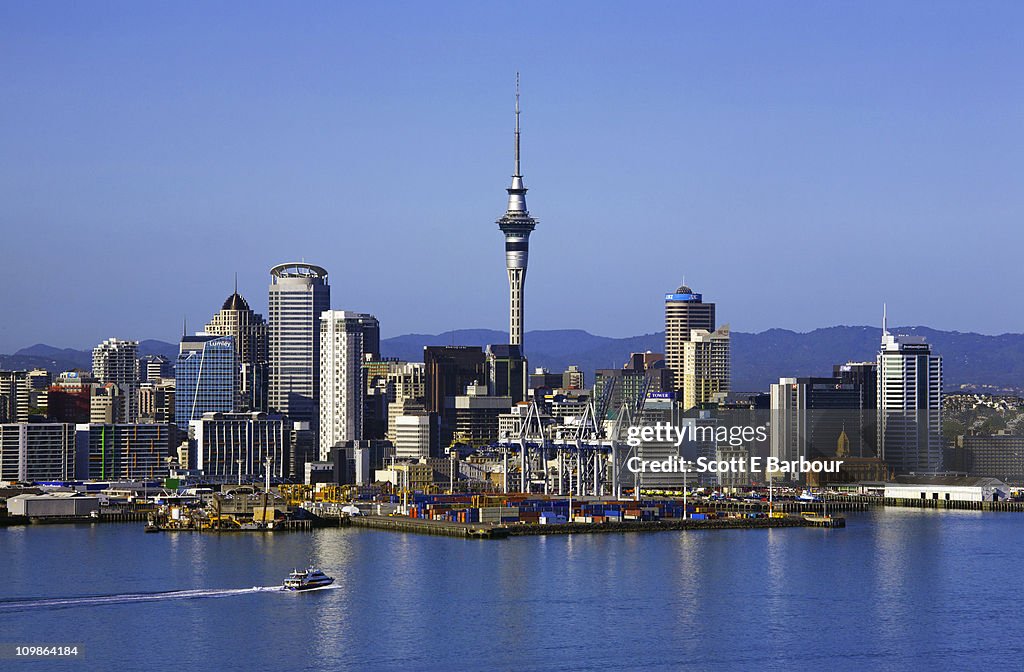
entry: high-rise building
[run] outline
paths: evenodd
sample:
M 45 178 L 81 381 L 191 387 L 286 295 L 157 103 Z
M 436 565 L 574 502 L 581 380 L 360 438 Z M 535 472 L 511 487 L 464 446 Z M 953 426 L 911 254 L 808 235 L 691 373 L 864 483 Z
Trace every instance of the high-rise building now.
M 363 326 L 369 316 L 348 311 L 327 310 L 320 317 L 320 400 L 319 445 L 321 460 L 327 461 L 331 448 L 349 441 L 356 441 L 362 439 L 363 385 L 362 375 L 363 359 Z
M 597 403 L 598 414 L 603 409 L 605 418 L 616 418 L 625 403 L 631 408 L 638 408 L 654 395 L 658 398 L 671 397 L 673 376 L 670 370 L 666 368 L 664 356 L 659 353 L 631 353 L 630 358 L 621 369 L 598 369 L 595 373 L 593 396 Z
M 268 369 L 269 365 L 268 326 L 261 315 L 251 310 L 248 303 L 237 291 L 237 285 L 234 293 L 226 299 L 221 309 L 205 327 L 206 333 L 222 336 L 233 336 L 236 346 L 236 368 L 238 380 L 237 385 L 239 398 L 236 404 L 236 410 L 266 410 L 267 402 Z
M 242 477 L 249 479 L 265 473 L 265 459 L 270 458 L 272 475 L 278 479 L 289 475 L 290 444 L 292 431 L 292 423 L 281 416 L 255 412 L 251 413 L 204 413 L 201 418 L 192 420 L 191 429 L 193 449 L 190 464 L 203 471 L 205 477 L 229 481 Z
M 166 378 L 173 378 L 173 365 L 168 358 L 158 354 L 153 354 L 143 357 L 140 366 L 140 373 L 144 381 L 151 382 Z
M 506 213 L 496 222 L 505 236 L 506 264 L 510 287 L 510 331 L 509 342 L 513 345 L 523 346 L 524 288 L 528 262 L 529 238 L 537 223 L 536 219 L 530 216 L 526 203 L 527 189 L 523 181 L 520 163 L 520 117 L 518 73 L 516 86 L 514 170 L 511 185 L 508 189 L 508 203 Z
M 102 480 L 125 479 L 129 480 L 163 478 L 168 475 L 168 464 L 172 427 L 164 423 L 136 424 L 81 424 L 76 427 L 76 445 L 79 458 L 76 463 L 76 477 L 82 479 Z
M 455 431 L 455 421 L 453 409 L 446 404 L 446 400 L 465 393 L 466 387 L 470 385 L 485 384 L 487 380 L 486 358 L 482 348 L 474 346 L 424 346 L 425 380 L 425 404 L 427 412 L 437 413 L 440 418 L 440 445 L 449 446 Z
M 9 423 L 0 425 L 0 481 L 66 481 L 74 479 L 76 458 L 74 425 L 67 423 Z
M 691 339 L 683 343 L 683 359 L 682 378 L 683 401 L 682 406 L 684 411 L 706 403 L 724 401 L 730 389 L 730 327 L 726 325 L 712 332 L 703 329 L 691 331 Z M 680 386 L 676 383 L 677 391 Z
M 582 390 L 585 386 L 585 378 L 583 370 L 578 365 L 571 365 L 562 373 L 562 388 L 572 390 Z
M 689 286 L 683 284 L 673 292 L 665 295 L 665 354 L 667 366 L 673 373 L 677 398 L 684 398 L 683 384 L 684 376 L 684 355 L 685 343 L 690 341 L 694 330 L 715 331 L 715 303 L 703 303 L 702 294 L 694 292 Z
M 90 410 L 88 421 L 92 423 L 110 424 L 127 422 L 125 414 L 122 388 L 113 382 L 101 384 L 95 384 L 91 386 Z
M 866 456 L 878 456 L 877 429 L 877 415 L 875 411 L 877 403 L 877 365 L 876 361 L 858 362 L 851 362 L 843 364 L 837 364 L 833 366 L 833 377 L 838 378 L 842 383 L 855 385 L 860 392 L 862 413 L 861 440 L 863 451 Z
M 235 342 L 233 336 L 218 336 L 201 333 L 194 336 L 183 336 L 180 345 L 180 350 L 176 365 L 175 414 L 175 424 L 183 431 L 187 431 L 190 421 L 200 418 L 207 412 L 230 412 L 234 410 L 237 391 Z
M 942 357 L 932 354 L 931 347 L 923 337 L 890 334 L 884 325 L 881 348 L 877 357 L 878 383 L 877 406 L 880 456 L 896 474 L 937 472 L 943 470 L 943 452 L 941 432 L 942 383 Z
M 782 460 L 818 460 L 836 457 L 841 437 L 844 454 L 853 457 L 865 457 L 861 439 L 862 414 L 860 388 L 855 383 L 846 383 L 838 378 L 781 378 L 777 384 L 772 384 L 770 389 L 771 407 L 771 445 L 772 455 Z M 789 476 L 800 477 L 796 472 Z
M 30 408 L 30 388 L 27 371 L 0 371 L 0 422 L 10 423 L 17 422 L 27 422 Z
M 488 394 L 492 396 L 505 397 L 511 397 L 514 402 L 526 400 L 527 384 L 527 361 L 523 354 L 521 345 L 493 344 L 487 346 L 486 352 L 488 373 Z
M 330 290 L 327 271 L 322 267 L 310 264 L 293 262 L 278 265 L 271 269 L 271 283 L 269 289 L 269 375 L 268 408 L 274 412 L 285 414 L 293 421 L 310 422 L 315 436 L 319 418 L 318 400 L 320 389 L 320 316 L 330 308 Z
M 127 341 L 111 338 L 98 345 L 93 351 L 93 375 L 99 383 L 114 383 L 121 388 L 121 397 L 124 408 L 122 417 L 124 422 L 134 423 L 138 415 L 138 400 L 137 395 L 139 376 L 138 341 Z

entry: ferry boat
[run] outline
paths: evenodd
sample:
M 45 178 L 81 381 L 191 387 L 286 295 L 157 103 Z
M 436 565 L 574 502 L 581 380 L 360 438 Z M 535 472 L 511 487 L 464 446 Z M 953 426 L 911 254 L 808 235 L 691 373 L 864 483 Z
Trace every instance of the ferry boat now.
M 289 576 L 284 582 L 282 589 L 292 591 L 299 591 L 322 587 L 333 584 L 335 579 L 326 575 L 319 569 L 309 568 L 310 569 L 300 571 L 296 570 L 291 572 Z

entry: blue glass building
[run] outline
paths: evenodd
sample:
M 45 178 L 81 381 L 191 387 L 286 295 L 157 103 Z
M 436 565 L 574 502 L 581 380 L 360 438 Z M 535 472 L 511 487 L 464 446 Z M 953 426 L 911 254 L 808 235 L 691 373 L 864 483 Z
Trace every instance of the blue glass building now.
M 201 419 L 205 412 L 232 412 L 234 408 L 237 380 L 235 372 L 235 342 L 233 336 L 217 336 L 206 334 L 198 334 L 194 336 L 184 336 L 181 341 L 179 354 L 176 365 L 175 422 L 180 429 L 187 431 L 190 421 Z

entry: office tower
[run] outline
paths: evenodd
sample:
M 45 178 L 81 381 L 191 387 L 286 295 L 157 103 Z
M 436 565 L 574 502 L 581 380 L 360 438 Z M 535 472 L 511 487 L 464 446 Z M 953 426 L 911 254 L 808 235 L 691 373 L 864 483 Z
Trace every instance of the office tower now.
M 30 388 L 27 371 L 0 371 L 0 422 L 27 422 L 30 408 Z
M 363 384 L 362 377 L 363 355 L 363 324 L 365 315 L 348 311 L 329 310 L 322 313 L 320 320 L 321 335 L 320 358 L 319 448 L 321 460 L 327 461 L 331 448 L 348 441 L 355 441 L 362 438 Z
M 957 436 L 954 454 L 957 456 L 955 470 L 966 472 L 969 476 L 998 478 L 1008 483 L 1017 483 L 1024 482 L 1024 436 L 1012 434 L 1009 430 L 1002 430 L 995 434 L 969 434 Z
M 266 410 L 267 405 L 268 348 L 268 327 L 262 316 L 251 310 L 247 302 L 237 291 L 236 285 L 235 292 L 226 299 L 221 309 L 205 327 L 206 333 L 222 336 L 233 336 L 236 346 L 236 366 L 238 381 L 239 398 L 235 408 L 239 410 Z
M 175 424 L 183 431 L 187 431 L 191 420 L 199 419 L 206 412 L 233 412 L 237 393 L 235 369 L 236 356 L 234 338 L 230 336 L 218 336 L 200 333 L 194 336 L 183 336 L 180 343 L 180 350 L 176 365 L 175 414 Z
M 285 414 L 294 421 L 310 422 L 315 436 L 319 418 L 318 400 L 320 389 L 320 315 L 330 309 L 330 291 L 327 271 L 321 267 L 304 263 L 286 263 L 271 268 L 271 284 L 269 288 L 269 375 L 268 408 L 274 412 Z
M 463 393 L 446 399 L 446 415 L 453 423 L 453 441 L 476 447 L 485 446 L 498 440 L 499 416 L 508 413 L 516 403 L 510 396 L 490 396 L 486 385 L 468 385 Z
M 581 390 L 585 388 L 585 378 L 583 370 L 577 365 L 571 365 L 562 373 L 562 388 L 567 389 Z
M 482 348 L 473 346 L 424 346 L 425 380 L 425 411 L 437 413 L 440 419 L 440 445 L 447 448 L 454 435 L 454 415 L 446 404 L 446 400 L 465 393 L 466 386 L 486 383 L 487 377 L 486 358 Z
M 725 400 L 730 388 L 730 334 L 728 324 L 712 332 L 701 329 L 692 331 L 690 339 L 683 343 L 683 397 L 682 410 L 686 411 L 705 403 L 714 402 L 720 403 Z
M 493 344 L 487 346 L 486 352 L 488 375 L 488 395 L 502 397 L 511 397 L 514 402 L 526 400 L 527 382 L 527 361 L 522 352 L 522 347 L 517 345 Z
M 563 374 L 549 372 L 547 368 L 537 368 L 529 376 L 528 381 L 528 385 L 531 392 L 540 388 L 551 390 L 561 387 L 563 382 Z
M 702 294 L 694 292 L 689 286 L 683 284 L 672 293 L 665 295 L 665 329 L 666 335 L 665 352 L 666 362 L 675 379 L 674 385 L 679 399 L 684 397 L 683 385 L 684 373 L 684 344 L 690 340 L 694 330 L 715 331 L 715 304 L 702 302 Z
M 98 480 L 132 480 L 164 478 L 168 475 L 168 464 L 172 427 L 165 423 L 133 424 L 90 424 L 77 425 L 75 435 L 78 458 L 76 462 L 76 478 Z
M 363 348 L 364 360 L 371 361 L 378 361 L 381 359 L 380 350 L 380 328 L 378 319 L 374 315 L 363 313 L 353 313 L 360 325 L 363 337 Z
M 862 410 L 860 389 L 856 384 L 843 382 L 840 378 L 782 378 L 770 387 L 771 409 L 771 448 L 773 456 L 783 460 L 818 460 L 836 457 L 842 439 L 842 450 L 847 457 L 864 457 L 860 431 Z M 800 474 L 789 474 L 795 478 Z
M 865 455 L 874 456 L 878 455 L 877 430 L 877 415 L 875 411 L 877 403 L 877 364 L 874 360 L 866 362 L 849 362 L 833 366 L 833 377 L 837 378 L 844 384 L 852 384 L 857 386 L 861 396 L 862 419 L 861 428 L 861 441 Z
M 195 448 L 189 462 L 203 472 L 205 477 L 223 481 L 236 481 L 240 476 L 248 480 L 265 473 L 265 461 L 268 457 L 272 460 L 271 473 L 275 478 L 282 478 L 289 475 L 292 432 L 292 423 L 281 416 L 257 412 L 247 413 L 205 413 L 199 418 L 191 421 L 192 444 Z
M 510 287 L 510 333 L 509 340 L 512 345 L 523 346 L 524 288 L 528 262 L 529 238 L 538 221 L 530 216 L 526 203 L 526 188 L 523 181 L 520 164 L 520 119 L 518 74 L 517 72 L 515 113 L 516 119 L 514 137 L 514 171 L 511 185 L 508 189 L 508 203 L 506 213 L 496 222 L 505 236 L 506 264 Z
M 896 474 L 937 472 L 943 469 L 943 455 L 941 431 L 942 382 L 942 357 L 934 355 L 923 337 L 895 335 L 889 333 L 883 322 L 883 332 L 881 350 L 877 356 L 878 382 L 877 406 L 880 456 Z
M 99 383 L 113 383 L 121 387 L 121 399 L 124 406 L 122 422 L 135 422 L 138 414 L 137 395 L 139 374 L 138 341 L 127 341 L 111 338 L 98 345 L 93 351 L 93 375 Z
M 165 356 L 153 354 L 143 357 L 141 363 L 140 372 L 143 376 L 143 380 L 147 382 L 154 382 L 160 379 L 169 378 L 173 378 L 174 374 L 173 364 Z
M 68 481 L 75 479 L 75 464 L 76 460 L 74 426 L 69 423 L 0 423 L 0 481 Z
M 595 380 L 593 394 L 596 404 L 596 412 L 604 418 L 616 419 L 624 403 L 635 409 L 641 407 L 652 394 L 659 398 L 663 395 L 671 395 L 673 377 L 671 371 L 666 368 L 664 356 L 659 353 L 631 353 L 630 358 L 621 369 L 598 369 L 595 373 Z

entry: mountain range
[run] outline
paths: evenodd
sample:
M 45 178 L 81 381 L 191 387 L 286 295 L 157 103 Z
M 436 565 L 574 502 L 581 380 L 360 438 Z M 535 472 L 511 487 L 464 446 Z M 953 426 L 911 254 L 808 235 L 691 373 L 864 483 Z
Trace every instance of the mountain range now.
M 856 326 L 835 326 L 801 333 L 783 329 L 772 329 L 757 333 L 732 332 L 732 388 L 736 391 L 764 391 L 781 376 L 791 377 L 831 375 L 832 365 L 849 361 L 874 360 L 882 333 L 878 327 Z M 923 336 L 943 358 L 945 389 L 974 388 L 982 391 L 1016 393 L 1024 389 L 1024 334 L 1006 334 L 995 336 L 930 329 L 926 327 L 902 327 L 890 329 L 894 333 Z M 526 333 L 525 344 L 531 368 L 542 367 L 559 372 L 572 363 L 581 366 L 591 382 L 594 369 L 622 367 L 631 352 L 664 351 L 664 332 L 621 338 L 597 336 L 581 330 L 541 330 Z M 384 339 L 381 343 L 382 356 L 421 362 L 424 345 L 483 345 L 507 341 L 507 332 L 485 329 L 464 329 L 435 334 L 410 334 Z M 90 369 L 92 357 L 90 350 L 60 349 L 42 343 L 0 357 L 0 370 L 41 368 L 56 372 L 77 368 Z M 142 340 L 139 345 L 139 355 L 160 354 L 174 360 L 179 345 L 157 340 Z

